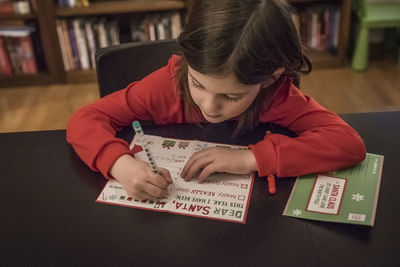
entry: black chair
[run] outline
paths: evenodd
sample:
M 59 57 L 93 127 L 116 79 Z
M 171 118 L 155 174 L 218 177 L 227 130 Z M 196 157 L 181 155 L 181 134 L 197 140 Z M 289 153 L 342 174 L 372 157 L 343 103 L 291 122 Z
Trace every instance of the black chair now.
M 128 43 L 104 48 L 97 50 L 95 55 L 97 75 L 98 84 L 101 98 L 111 93 L 124 88 L 132 82 L 140 80 L 152 72 L 166 65 L 172 54 L 179 54 L 179 48 L 176 40 L 161 40 L 163 41 L 142 42 Z M 294 82 L 299 87 L 299 77 L 295 77 Z
M 179 54 L 178 44 L 177 44 L 176 40 L 163 40 L 161 41 L 129 43 L 100 49 L 96 51 L 95 57 L 98 83 L 99 85 L 100 97 L 103 97 L 111 93 L 124 88 L 132 82 L 140 80 L 152 72 L 166 65 L 172 54 Z

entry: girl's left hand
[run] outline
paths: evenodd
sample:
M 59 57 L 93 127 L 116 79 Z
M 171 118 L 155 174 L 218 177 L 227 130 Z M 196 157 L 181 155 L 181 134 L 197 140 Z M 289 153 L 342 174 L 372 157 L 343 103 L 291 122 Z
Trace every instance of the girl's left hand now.
M 213 173 L 218 172 L 224 172 L 236 174 L 247 174 L 257 170 L 257 165 L 254 154 L 251 150 L 241 150 L 223 147 L 213 147 L 194 153 L 186 164 L 182 171 L 181 176 L 186 181 L 192 180 L 196 174 L 200 173 L 198 177 L 198 182 L 201 183 L 209 176 Z

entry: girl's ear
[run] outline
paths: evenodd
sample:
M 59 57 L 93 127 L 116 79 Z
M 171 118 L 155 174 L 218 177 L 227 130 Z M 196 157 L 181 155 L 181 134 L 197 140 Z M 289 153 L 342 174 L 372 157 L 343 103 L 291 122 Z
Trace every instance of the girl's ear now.
M 279 79 L 281 75 L 285 72 L 285 68 L 283 67 L 279 67 L 281 68 L 276 69 L 272 75 L 266 80 L 261 84 L 261 88 L 264 88 L 269 86 L 275 82 L 275 81 Z
M 273 77 L 274 75 L 277 79 L 285 72 L 285 68 L 283 67 L 278 68 L 273 74 Z

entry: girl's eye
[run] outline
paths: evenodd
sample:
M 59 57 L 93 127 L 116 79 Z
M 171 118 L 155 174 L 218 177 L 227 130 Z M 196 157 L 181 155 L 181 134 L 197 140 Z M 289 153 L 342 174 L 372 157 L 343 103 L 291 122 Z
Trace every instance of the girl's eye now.
M 242 97 L 237 97 L 233 98 L 228 96 L 229 95 L 222 95 L 223 98 L 227 101 L 232 102 L 236 102 L 240 100 L 241 98 Z M 203 88 L 200 84 L 196 83 L 192 78 L 191 81 L 192 86 L 196 88 L 197 89 L 203 89 Z
M 229 95 L 224 95 L 225 100 L 229 101 L 230 102 L 237 102 L 242 98 L 238 97 L 234 98 L 227 96 Z
M 191 79 L 192 86 L 194 86 L 196 88 L 200 89 L 203 87 L 201 86 L 192 80 Z

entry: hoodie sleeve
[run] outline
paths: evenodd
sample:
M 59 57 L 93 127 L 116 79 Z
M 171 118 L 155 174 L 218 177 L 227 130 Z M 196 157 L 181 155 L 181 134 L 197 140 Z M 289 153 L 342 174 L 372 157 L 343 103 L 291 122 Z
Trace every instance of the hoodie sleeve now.
M 258 166 L 258 176 L 275 175 L 282 177 L 296 176 L 318 172 L 325 172 L 346 167 L 359 163 L 365 158 L 366 152 L 364 144 L 357 132 L 346 123 L 337 115 L 327 110 L 320 105 L 312 98 L 304 95 L 292 84 L 282 85 L 277 92 L 269 109 L 260 118 L 261 122 L 271 122 L 287 128 L 296 133 L 298 137 L 292 138 L 279 134 L 268 134 L 260 141 L 254 145 L 249 146 L 255 156 Z
M 177 56 L 172 56 L 168 65 L 150 74 L 140 81 L 132 83 L 125 88 L 104 97 L 78 110 L 69 120 L 66 131 L 68 141 L 80 157 L 92 170 L 101 172 L 105 177 L 110 178 L 109 170 L 117 158 L 125 154 L 135 154 L 129 150 L 129 145 L 126 141 L 115 136 L 117 131 L 124 127 L 129 125 L 135 120 L 151 120 L 158 124 L 175 122 L 178 123 L 181 118 L 181 108 L 176 83 L 174 78 L 176 71 Z

